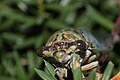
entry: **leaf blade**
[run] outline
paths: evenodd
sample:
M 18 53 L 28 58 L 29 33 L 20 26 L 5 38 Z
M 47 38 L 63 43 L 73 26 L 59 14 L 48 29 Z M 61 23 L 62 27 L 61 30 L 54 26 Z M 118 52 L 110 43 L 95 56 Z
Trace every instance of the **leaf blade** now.
M 110 61 L 107 66 L 104 72 L 104 74 L 102 78 L 102 80 L 109 80 L 114 66 L 114 64 Z
M 44 60 L 46 67 L 51 75 L 55 78 L 54 75 L 55 77 L 55 68 L 49 63 Z
M 72 71 L 74 80 L 83 80 L 83 76 L 82 73 L 79 62 L 78 61 L 78 55 L 74 55 L 72 62 Z
M 96 10 L 91 6 L 90 5 L 86 7 L 87 9 L 87 15 L 95 21 L 102 25 L 104 27 L 108 29 L 109 30 L 110 30 L 116 25 L 106 17 L 105 17 Z
M 43 80 L 52 80 L 52 79 L 51 79 L 48 77 L 48 74 L 44 72 L 42 70 L 39 70 L 35 68 L 34 69 L 37 73 Z M 54 79 L 53 80 L 54 80 Z

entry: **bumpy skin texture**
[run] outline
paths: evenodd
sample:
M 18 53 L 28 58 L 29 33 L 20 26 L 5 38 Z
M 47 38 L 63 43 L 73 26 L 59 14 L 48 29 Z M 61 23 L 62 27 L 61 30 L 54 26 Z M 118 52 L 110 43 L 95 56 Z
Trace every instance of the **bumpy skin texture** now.
M 97 62 L 95 61 L 96 55 L 94 54 L 94 50 L 96 49 L 100 50 L 98 49 L 103 50 L 101 49 L 105 47 L 99 43 L 90 33 L 84 30 L 80 29 L 79 30 L 75 29 L 63 29 L 59 31 L 58 31 L 52 35 L 48 41 L 44 47 L 43 45 L 42 49 L 39 49 L 38 53 L 39 53 L 38 55 L 45 58 L 49 58 L 55 63 L 53 64 L 57 66 L 61 64 L 65 66 L 65 67 L 68 66 L 69 63 L 73 56 L 73 54 L 78 54 L 80 58 L 80 62 L 82 66 L 83 64 L 83 70 L 89 70 L 91 65 L 91 68 L 96 67 L 98 64 L 98 60 Z M 96 62 L 93 62 L 94 61 Z M 87 64 L 89 65 L 86 65 Z

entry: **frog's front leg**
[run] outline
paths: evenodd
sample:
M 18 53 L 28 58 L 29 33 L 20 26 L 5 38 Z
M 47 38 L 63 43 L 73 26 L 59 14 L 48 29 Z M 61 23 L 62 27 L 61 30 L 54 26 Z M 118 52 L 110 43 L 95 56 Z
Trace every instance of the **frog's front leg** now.
M 98 66 L 99 62 L 97 61 L 93 61 L 95 62 L 92 62 L 83 66 L 81 66 L 82 71 L 86 71 L 94 68 Z
M 66 80 L 63 78 L 67 77 L 67 69 L 65 68 L 56 68 L 55 70 L 57 75 L 59 78 L 59 80 Z

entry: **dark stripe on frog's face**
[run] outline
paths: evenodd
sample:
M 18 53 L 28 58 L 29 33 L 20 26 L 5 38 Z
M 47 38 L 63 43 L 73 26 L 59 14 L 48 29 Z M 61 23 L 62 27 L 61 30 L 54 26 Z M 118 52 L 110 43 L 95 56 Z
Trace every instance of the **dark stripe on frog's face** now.
M 84 41 L 80 40 L 76 40 L 78 41 L 68 42 L 62 42 L 60 41 L 56 42 L 51 46 L 46 46 L 42 48 L 40 52 L 44 55 L 49 56 L 53 56 L 54 52 L 63 50 L 66 54 L 71 54 L 72 53 L 77 49 L 82 50 L 86 50 L 87 46 Z

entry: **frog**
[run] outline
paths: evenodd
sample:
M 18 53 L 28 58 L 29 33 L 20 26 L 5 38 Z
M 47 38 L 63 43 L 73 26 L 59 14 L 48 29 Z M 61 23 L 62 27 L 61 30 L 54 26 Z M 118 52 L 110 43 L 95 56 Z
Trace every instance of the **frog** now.
M 53 63 L 57 70 L 56 70 L 58 74 L 58 76 L 62 77 L 60 76 L 62 75 L 58 73 L 62 73 L 61 72 L 65 74 L 65 77 L 67 77 L 67 71 L 64 69 L 68 69 L 70 68 L 70 64 L 72 59 L 75 53 L 76 54 L 79 56 L 79 60 L 81 67 L 80 67 L 82 71 L 86 71 L 90 70 L 94 68 L 97 68 L 99 65 L 99 63 L 96 58 L 97 58 L 96 53 L 97 52 L 101 52 L 107 50 L 107 49 L 104 45 L 100 44 L 98 40 L 89 32 L 88 31 L 83 29 L 79 29 L 67 28 L 68 29 L 63 29 L 56 32 L 50 37 L 45 45 L 46 46 L 44 46 L 38 50 L 38 54 L 39 56 L 44 58 Z

